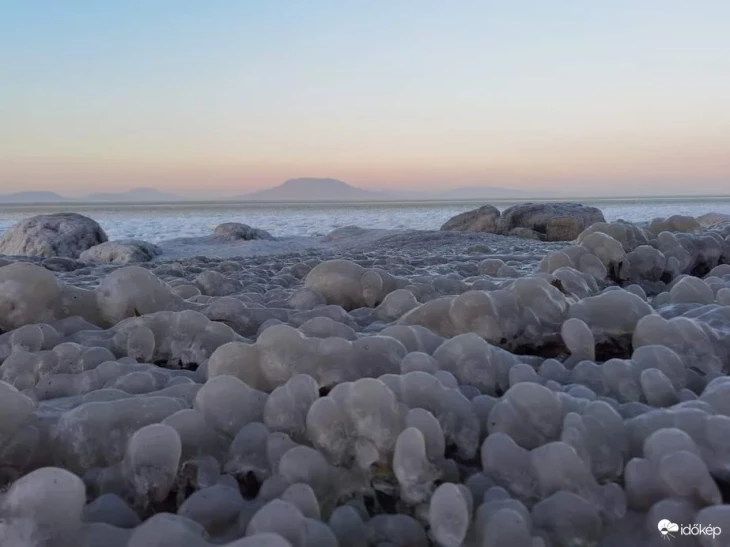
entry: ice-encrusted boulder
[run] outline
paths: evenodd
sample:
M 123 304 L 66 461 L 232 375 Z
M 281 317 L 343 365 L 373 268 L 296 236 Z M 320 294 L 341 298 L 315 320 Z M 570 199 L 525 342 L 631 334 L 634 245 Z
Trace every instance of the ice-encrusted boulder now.
M 654 218 L 649 224 L 649 229 L 653 234 L 657 235 L 663 232 L 671 232 L 694 233 L 701 231 L 701 225 L 696 219 L 690 216 L 678 215 L 673 215 L 666 218 Z
M 129 239 L 128 240 L 108 241 L 87 249 L 80 254 L 79 259 L 84 262 L 90 262 L 120 264 L 147 262 L 162 254 L 162 250 L 158 246 L 151 243 L 139 240 Z
M 442 225 L 441 231 L 457 231 L 476 232 L 499 233 L 500 211 L 495 207 L 490 205 L 486 205 L 474 210 L 465 212 L 455 216 Z
M 255 228 L 242 223 L 233 222 L 229 222 L 218 225 L 214 231 L 214 237 L 227 241 L 272 240 L 275 238 L 270 233 L 264 230 Z
M 0 254 L 16 256 L 29 256 L 49 258 L 56 257 L 78 258 L 83 251 L 107 241 L 107 236 L 99 224 L 92 219 L 76 213 L 57 213 L 46 215 L 38 215 L 21 221 L 6 231 L 0 239 Z
M 549 241 L 568 241 L 573 240 L 590 225 L 601 222 L 605 224 L 605 219 L 601 211 L 596 208 L 576 203 L 564 202 L 562 203 L 525 203 L 510 207 L 500 214 L 499 210 L 489 205 L 455 216 L 442 226 L 441 230 L 482 232 L 502 234 L 531 239 L 539 239 Z
M 700 216 L 695 218 L 701 227 L 706 228 L 711 228 L 716 225 L 725 223 L 730 222 L 730 215 L 721 213 L 711 212 Z
M 605 222 L 605 218 L 600 210 L 594 207 L 586 206 L 579 203 L 563 202 L 559 203 L 528 203 L 515 205 L 505 210 L 502 214 L 500 224 L 502 233 L 508 233 L 516 228 L 526 228 L 538 233 L 542 239 L 549 241 L 568 241 L 576 239 L 581 232 L 591 225 L 598 222 Z

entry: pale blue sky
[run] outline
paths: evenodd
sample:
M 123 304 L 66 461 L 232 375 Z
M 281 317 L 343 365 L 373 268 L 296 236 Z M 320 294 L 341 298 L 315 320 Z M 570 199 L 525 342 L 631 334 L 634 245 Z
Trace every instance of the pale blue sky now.
M 730 179 L 730 1 L 663 0 L 454 2 L 421 0 L 359 1 L 133 0 L 0 0 L 0 190 L 47 189 L 72 193 L 101 188 L 117 189 L 143 185 L 179 190 L 231 191 L 266 186 L 294 176 L 333 176 L 364 187 L 451 187 L 482 184 L 523 188 L 668 193 L 728 191 Z

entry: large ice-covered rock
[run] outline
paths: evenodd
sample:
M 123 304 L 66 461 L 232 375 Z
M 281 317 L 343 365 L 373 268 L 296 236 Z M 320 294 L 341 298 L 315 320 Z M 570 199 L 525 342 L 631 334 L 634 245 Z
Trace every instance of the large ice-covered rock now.
M 233 222 L 229 222 L 218 225 L 214 231 L 214 237 L 228 241 L 240 241 L 257 240 L 261 239 L 266 240 L 274 240 L 273 236 L 265 230 L 257 229 L 242 223 Z
M 696 220 L 702 228 L 711 228 L 717 225 L 726 223 L 730 221 L 730 215 L 722 213 L 712 212 L 696 217 Z
M 92 219 L 76 213 L 58 213 L 47 215 L 38 215 L 21 221 L 5 232 L 0 239 L 0 254 L 17 256 L 60 257 L 78 258 L 83 251 L 107 241 L 107 236 L 99 224 Z
M 455 216 L 442 225 L 441 231 L 457 231 L 476 232 L 499 233 L 500 212 L 496 207 L 489 205 L 485 205 L 478 209 L 465 212 Z
M 128 240 L 108 241 L 87 249 L 80 254 L 79 259 L 84 262 L 90 262 L 120 264 L 125 264 L 139 262 L 147 262 L 162 254 L 162 250 L 158 246 L 151 243 L 139 240 L 129 239 Z
M 516 228 L 526 228 L 538 233 L 545 241 L 568 241 L 576 239 L 582 231 L 591 225 L 598 222 L 605 222 L 605 218 L 600 210 L 594 207 L 586 206 L 579 203 L 563 202 L 559 203 L 528 203 L 515 205 L 505 210 L 502 214 L 500 224 L 502 233 L 508 233 Z
M 576 203 L 562 202 L 564 203 L 527 203 L 515 205 L 508 208 L 502 213 L 495 207 L 488 205 L 454 216 L 440 228 L 446 231 L 463 231 L 495 233 L 533 239 L 540 239 L 550 241 L 567 241 L 576 239 L 581 232 L 594 223 L 605 222 L 603 214 L 596 208 Z
M 678 215 L 673 215 L 666 218 L 654 218 L 649 224 L 649 229 L 653 234 L 657 235 L 662 232 L 671 232 L 694 233 L 701 231 L 701 225 L 696 219 L 690 216 Z

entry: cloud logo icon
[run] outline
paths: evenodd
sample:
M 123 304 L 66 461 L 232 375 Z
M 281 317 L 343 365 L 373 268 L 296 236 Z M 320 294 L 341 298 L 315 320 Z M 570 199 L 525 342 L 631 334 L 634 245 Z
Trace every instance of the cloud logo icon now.
M 658 529 L 663 537 L 666 539 L 673 538 L 673 533 L 678 532 L 679 528 L 678 524 L 672 522 L 666 519 L 662 519 L 658 524 Z

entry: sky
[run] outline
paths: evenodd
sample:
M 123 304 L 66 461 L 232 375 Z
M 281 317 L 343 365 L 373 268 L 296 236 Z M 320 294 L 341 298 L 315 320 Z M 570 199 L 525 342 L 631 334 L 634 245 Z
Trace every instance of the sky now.
M 600 2 L 544 0 L 346 0 L 128 0 L 117 2 L 89 0 L 0 0 L 0 193 L 47 189 L 68 195 L 145 186 L 194 195 L 233 194 L 274 185 L 293 177 L 334 177 L 367 189 L 449 189 L 466 186 L 510 186 L 532 192 L 559 191 L 585 195 L 730 193 L 730 3 L 726 0 L 615 0 Z

